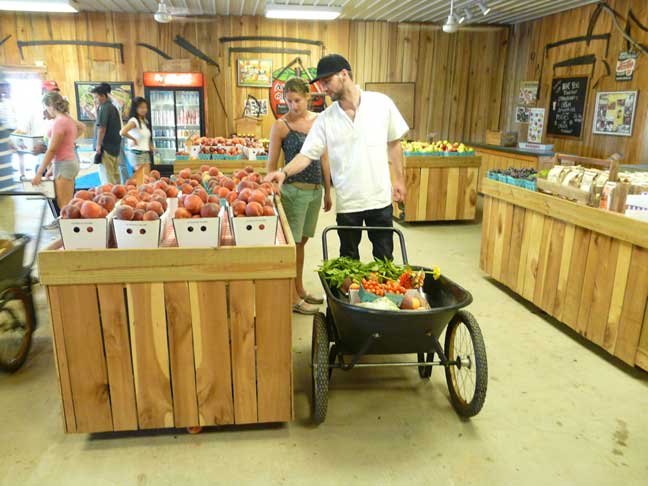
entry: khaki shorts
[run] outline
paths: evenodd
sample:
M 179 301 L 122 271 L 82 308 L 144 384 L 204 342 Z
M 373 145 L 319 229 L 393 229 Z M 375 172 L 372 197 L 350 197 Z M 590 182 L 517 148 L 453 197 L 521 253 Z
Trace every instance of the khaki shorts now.
M 312 238 L 315 234 L 319 214 L 322 203 L 322 188 L 314 189 L 301 189 L 289 184 L 283 184 L 281 191 L 281 201 L 295 242 L 298 243 L 305 237 Z
M 79 164 L 77 160 L 70 160 L 68 161 L 57 161 L 53 163 L 53 175 L 55 180 L 59 178 L 67 179 L 74 181 L 79 172 Z

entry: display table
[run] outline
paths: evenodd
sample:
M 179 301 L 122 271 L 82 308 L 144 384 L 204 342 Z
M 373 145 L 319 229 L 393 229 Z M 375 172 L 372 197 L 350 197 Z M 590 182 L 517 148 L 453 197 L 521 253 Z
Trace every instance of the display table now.
M 478 187 L 479 192 L 481 192 L 482 184 L 488 171 L 494 169 L 504 169 L 512 167 L 519 168 L 531 168 L 539 170 L 546 166 L 549 167 L 554 165 L 552 152 L 537 152 L 521 150 L 515 147 L 501 147 L 492 145 L 482 144 L 468 143 L 469 147 L 474 147 L 477 155 L 481 157 L 482 161 Z
M 481 189 L 484 195 L 483 224 L 480 264 L 482 270 L 546 312 L 629 365 L 648 370 L 648 223 L 633 220 L 623 215 L 581 205 L 554 197 L 486 179 Z
M 404 174 L 407 194 L 404 202 L 393 204 L 393 216 L 398 220 L 407 222 L 428 221 L 471 220 L 475 218 L 476 212 L 477 182 L 480 164 L 480 157 L 472 156 L 404 156 Z M 392 170 L 392 183 L 394 178 Z
M 278 246 L 254 247 L 223 246 L 217 249 L 162 248 L 146 250 L 44 251 L 39 254 L 40 282 L 46 286 L 66 432 L 81 433 L 289 421 L 293 415 L 292 369 L 291 294 L 296 273 L 295 246 L 279 202 L 284 239 Z
M 240 170 L 248 166 L 250 166 L 254 168 L 256 172 L 262 173 L 266 173 L 266 160 L 249 160 L 245 159 L 235 160 L 207 160 L 192 159 L 188 160 L 176 160 L 173 165 L 173 173 L 177 174 L 181 170 L 187 168 L 194 170 L 199 169 L 203 164 L 212 167 L 216 167 L 224 173 L 232 173 L 233 171 Z

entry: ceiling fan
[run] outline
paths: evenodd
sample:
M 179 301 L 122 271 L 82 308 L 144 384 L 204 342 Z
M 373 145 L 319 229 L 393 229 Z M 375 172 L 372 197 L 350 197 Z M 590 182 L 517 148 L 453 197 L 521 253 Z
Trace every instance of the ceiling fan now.
M 167 5 L 166 0 L 159 0 L 158 9 L 154 14 L 155 21 L 159 23 L 182 22 L 212 22 L 213 19 L 203 17 L 189 16 L 189 9 L 185 8 L 178 8 Z

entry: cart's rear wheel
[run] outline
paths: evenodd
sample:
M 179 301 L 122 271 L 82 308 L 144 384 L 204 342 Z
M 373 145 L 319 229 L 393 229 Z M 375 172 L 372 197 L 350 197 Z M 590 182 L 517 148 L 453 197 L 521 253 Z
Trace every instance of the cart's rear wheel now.
M 327 411 L 328 399 L 329 373 L 329 342 L 325 316 L 320 312 L 313 317 L 313 329 L 311 355 L 312 377 L 312 396 L 313 420 L 316 424 L 320 424 L 325 420 Z
M 452 404 L 458 414 L 464 417 L 471 417 L 477 414 L 483 406 L 486 394 L 488 377 L 487 358 L 484 341 L 478 324 L 472 314 L 462 310 L 457 313 L 446 329 L 445 346 L 445 351 L 447 358 L 451 363 L 459 361 L 457 365 L 451 364 L 445 368 L 446 379 Z
M 0 369 L 10 372 L 17 371 L 24 363 L 30 350 L 35 324 L 31 297 L 26 291 L 19 287 L 11 287 L 0 293 Z
M 419 366 L 418 368 L 419 374 L 422 379 L 430 379 L 432 371 L 432 366 Z M 418 362 L 432 362 L 434 358 L 434 354 L 432 351 L 427 353 L 418 353 L 417 356 Z

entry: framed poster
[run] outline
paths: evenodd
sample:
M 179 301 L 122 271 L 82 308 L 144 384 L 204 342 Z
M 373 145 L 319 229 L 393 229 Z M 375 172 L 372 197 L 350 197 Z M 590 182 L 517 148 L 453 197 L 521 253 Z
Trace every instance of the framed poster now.
M 528 106 L 533 105 L 536 103 L 538 95 L 539 81 L 521 81 L 520 86 L 518 100 L 518 104 Z
M 530 108 L 530 117 L 528 131 L 528 142 L 541 143 L 544 128 L 545 108 Z
M 413 129 L 415 125 L 415 106 L 416 82 L 389 82 L 385 83 L 371 82 L 365 82 L 365 89 L 369 91 L 381 92 L 391 98 L 407 123 L 410 129 Z
M 595 134 L 605 135 L 624 136 L 630 137 L 632 133 L 634 122 L 638 91 L 618 91 L 616 92 L 601 92 L 597 93 L 594 115 L 593 127 L 592 132 Z
M 78 120 L 88 122 L 96 120 L 97 110 L 98 107 L 91 92 L 93 88 L 100 83 L 95 81 L 90 82 L 82 81 L 77 81 L 75 84 L 75 89 L 77 113 Z M 111 87 L 110 99 L 120 112 L 123 120 L 127 120 L 130 112 L 131 104 L 134 92 L 134 82 L 108 82 Z
M 273 63 L 272 59 L 238 59 L 237 65 L 238 65 L 237 85 L 240 87 L 271 87 L 272 83 L 272 73 Z
M 523 106 L 517 106 L 516 109 L 515 119 L 516 123 L 520 123 L 521 124 L 525 123 L 529 123 L 530 111 L 529 107 Z
M 638 52 L 620 52 L 616 66 L 615 81 L 631 81 L 633 78 L 633 74 L 636 68 L 637 64 Z
M 584 118 L 584 112 L 586 103 L 589 79 L 586 75 L 579 77 L 553 78 L 551 88 L 547 126 L 547 135 L 562 137 L 567 137 L 580 138 L 582 134 L 582 130 Z
M 255 118 L 268 115 L 268 100 L 264 99 L 259 99 L 247 98 L 244 103 L 244 117 L 250 117 Z

